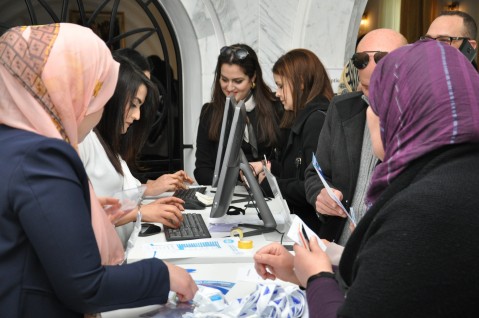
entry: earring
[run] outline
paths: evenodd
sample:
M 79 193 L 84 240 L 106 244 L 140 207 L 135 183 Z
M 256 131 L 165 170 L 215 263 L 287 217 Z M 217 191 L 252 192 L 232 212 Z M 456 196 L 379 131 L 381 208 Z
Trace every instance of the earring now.
M 255 82 L 252 82 L 251 84 L 251 88 L 254 89 L 256 86 Z

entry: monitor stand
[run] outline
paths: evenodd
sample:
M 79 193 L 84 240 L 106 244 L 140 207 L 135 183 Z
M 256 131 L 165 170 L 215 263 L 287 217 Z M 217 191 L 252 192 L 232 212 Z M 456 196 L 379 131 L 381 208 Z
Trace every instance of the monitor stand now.
M 251 170 L 249 163 L 246 158 L 242 150 L 240 150 L 240 163 L 239 167 L 246 179 L 248 187 L 246 187 L 247 191 L 251 193 L 258 209 L 260 217 L 264 224 L 265 225 L 245 224 L 238 224 L 239 227 L 251 228 L 254 231 L 245 232 L 243 236 L 252 236 L 271 232 L 275 231 L 277 225 L 271 212 L 265 200 L 259 185 Z

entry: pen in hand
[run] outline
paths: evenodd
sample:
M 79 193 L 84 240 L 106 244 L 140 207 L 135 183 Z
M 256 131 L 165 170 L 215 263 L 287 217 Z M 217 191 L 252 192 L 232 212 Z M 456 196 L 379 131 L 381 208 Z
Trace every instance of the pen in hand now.
M 300 229 L 299 234 L 302 244 L 308 251 L 310 251 L 309 242 L 309 238 L 307 234 L 303 225 L 300 225 Z

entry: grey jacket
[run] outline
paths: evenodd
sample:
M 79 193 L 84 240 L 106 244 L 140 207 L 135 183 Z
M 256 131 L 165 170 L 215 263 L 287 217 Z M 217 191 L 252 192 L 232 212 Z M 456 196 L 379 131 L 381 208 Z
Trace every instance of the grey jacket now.
M 363 136 L 366 118 L 367 103 L 363 101 L 361 92 L 354 92 L 334 97 L 330 104 L 322 130 L 319 137 L 316 155 L 319 164 L 330 186 L 339 190 L 343 193 L 343 204 L 348 208 L 353 197 L 358 177 L 361 154 Z M 322 223 L 319 235 L 322 238 L 338 242 L 346 222 L 346 218 L 327 216 L 320 215 Z M 314 208 L 317 196 L 324 187 L 311 163 L 305 170 L 305 192 L 308 201 Z

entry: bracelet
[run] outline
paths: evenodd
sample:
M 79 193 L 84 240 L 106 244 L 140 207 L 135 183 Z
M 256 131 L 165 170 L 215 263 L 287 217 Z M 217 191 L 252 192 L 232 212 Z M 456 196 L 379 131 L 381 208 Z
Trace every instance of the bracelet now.
M 314 281 L 315 279 L 323 277 L 326 278 L 331 278 L 335 280 L 336 280 L 335 274 L 333 272 L 329 272 L 323 271 L 309 277 L 307 281 L 306 287 L 308 287 L 310 283 Z

